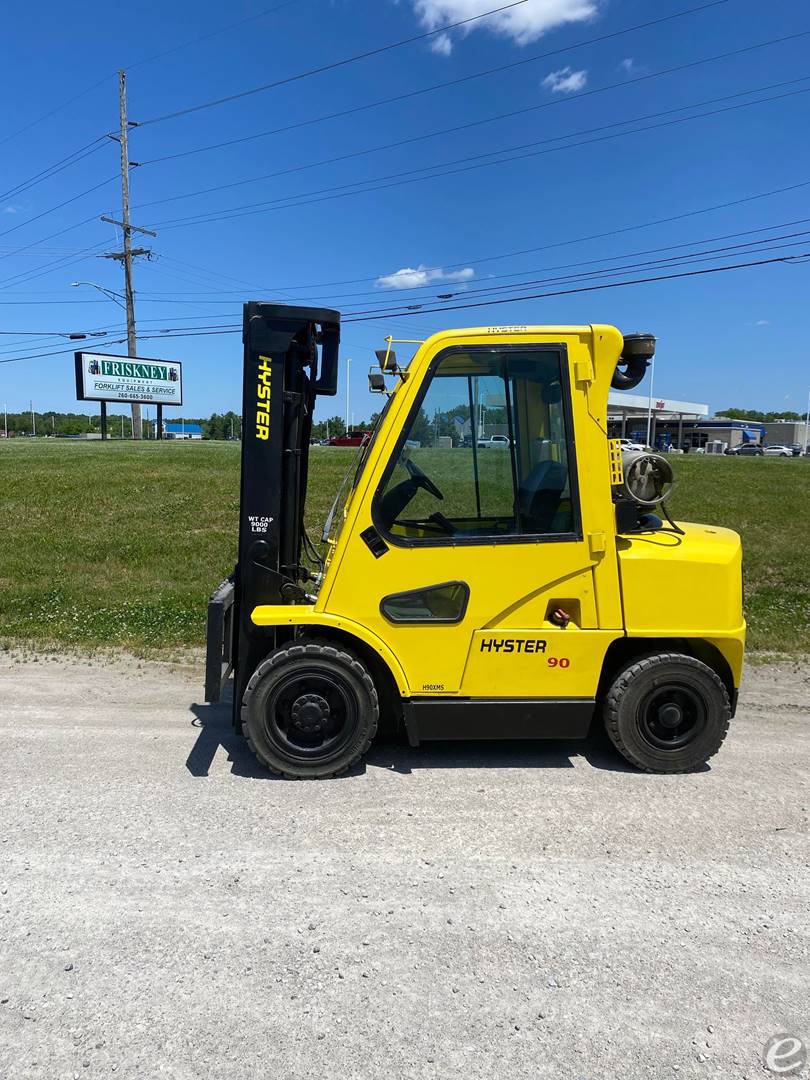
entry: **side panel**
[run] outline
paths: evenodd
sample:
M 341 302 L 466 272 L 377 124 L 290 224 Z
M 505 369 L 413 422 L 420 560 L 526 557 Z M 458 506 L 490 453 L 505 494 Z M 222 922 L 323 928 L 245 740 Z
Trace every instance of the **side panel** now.
M 623 633 L 604 411 L 593 404 L 601 396 L 607 402 L 607 385 L 621 347 L 621 334 L 609 327 L 581 327 L 503 334 L 478 331 L 464 335 L 463 345 L 489 348 L 564 344 L 571 396 L 571 419 L 580 497 L 582 535 L 578 538 L 405 546 L 391 541 L 377 557 L 361 536 L 373 526 L 372 501 L 435 355 L 460 341 L 449 333 L 431 341 L 411 362 L 408 380 L 399 390 L 347 508 L 346 519 L 315 609 L 365 626 L 395 653 L 405 673 L 411 696 L 462 695 L 491 697 L 496 691 L 504 697 L 587 696 L 594 694 L 602 657 L 610 642 Z M 455 625 L 392 625 L 380 613 L 380 602 L 388 593 L 419 589 L 458 579 L 469 585 L 470 597 L 463 622 Z M 559 670 L 544 662 L 541 681 L 535 668 L 522 668 L 522 660 L 541 657 L 480 651 L 480 636 L 507 638 L 545 637 L 555 641 L 554 656 L 570 662 Z M 562 632 L 547 619 L 556 601 L 573 615 L 571 629 Z M 588 639 L 594 652 L 588 660 Z
M 683 638 L 700 639 L 716 647 L 728 662 L 736 687 L 741 679 L 745 638 L 745 624 L 742 606 L 742 550 L 739 536 L 730 530 L 712 526 L 680 523 L 684 536 L 665 531 L 636 538 L 622 537 L 619 541 L 619 558 L 627 633 L 629 637 Z
M 473 634 L 463 680 L 464 692 L 472 697 L 580 698 L 595 697 L 604 657 L 610 643 L 623 635 L 616 631 L 581 630 L 571 625 L 565 630 L 547 625 L 535 631 L 480 630 Z

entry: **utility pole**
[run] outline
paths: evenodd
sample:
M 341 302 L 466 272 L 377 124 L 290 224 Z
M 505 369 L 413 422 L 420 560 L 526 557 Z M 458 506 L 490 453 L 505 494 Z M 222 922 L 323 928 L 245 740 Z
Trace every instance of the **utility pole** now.
M 122 222 L 102 214 L 101 220 L 119 226 L 123 233 L 123 251 L 106 253 L 103 257 L 115 259 L 122 262 L 124 270 L 124 289 L 126 309 L 128 354 L 131 358 L 137 356 L 137 343 L 135 326 L 134 295 L 132 276 L 132 259 L 137 256 L 151 257 L 151 249 L 132 247 L 132 231 L 155 237 L 156 232 L 131 225 L 130 216 L 129 172 L 128 135 L 129 123 L 127 117 L 126 86 L 126 72 L 120 69 L 119 74 L 119 110 L 120 132 L 117 138 L 120 144 L 122 199 Z M 133 439 L 140 440 L 143 435 L 140 403 L 131 403 Z M 133 168 L 138 163 L 132 163 Z M 160 405 L 157 409 L 162 412 Z
M 646 445 L 650 446 L 651 444 L 653 404 L 654 375 L 655 365 L 655 358 L 654 355 L 651 362 L 648 406 L 646 437 Z
M 36 426 L 35 415 L 33 409 L 33 405 L 32 401 L 29 401 L 32 421 L 32 428 L 33 436 L 36 437 Z
M 810 445 L 808 442 L 808 438 L 810 435 L 810 389 L 808 389 L 808 397 L 807 410 L 805 420 L 804 449 L 805 454 L 810 453 Z

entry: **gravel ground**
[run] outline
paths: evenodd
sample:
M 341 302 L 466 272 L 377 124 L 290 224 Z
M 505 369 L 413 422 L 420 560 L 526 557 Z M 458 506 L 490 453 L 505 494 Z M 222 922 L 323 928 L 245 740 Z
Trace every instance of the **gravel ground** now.
M 810 1036 L 809 664 L 751 667 L 727 744 L 709 769 L 684 777 L 647 776 L 626 769 L 601 736 L 584 743 L 432 745 L 415 751 L 396 741 L 375 748 L 364 768 L 343 779 L 306 785 L 265 778 L 229 727 L 226 708 L 202 706 L 198 671 L 132 661 L 0 659 L 0 716 L 4 745 L 0 807 L 0 1079 L 102 1076 L 297 1080 L 301 1078 L 507 1078 L 764 1077 L 762 1046 L 777 1031 Z

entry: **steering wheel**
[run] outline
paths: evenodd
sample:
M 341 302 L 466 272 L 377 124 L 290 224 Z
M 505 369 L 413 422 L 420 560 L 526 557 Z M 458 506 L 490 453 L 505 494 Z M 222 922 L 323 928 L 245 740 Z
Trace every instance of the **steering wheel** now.
M 404 459 L 404 465 L 410 476 L 418 485 L 439 500 L 444 500 L 443 494 L 432 480 L 408 457 Z

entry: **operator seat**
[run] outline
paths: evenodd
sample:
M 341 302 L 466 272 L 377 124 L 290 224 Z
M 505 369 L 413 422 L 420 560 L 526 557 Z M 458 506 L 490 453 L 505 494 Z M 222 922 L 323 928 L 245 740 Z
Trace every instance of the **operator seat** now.
M 565 465 L 553 460 L 545 460 L 538 463 L 521 482 L 518 489 L 518 504 L 521 520 L 526 531 L 533 533 L 564 532 L 569 531 L 572 526 L 570 519 L 554 528 L 554 520 L 558 512 L 568 480 L 568 471 Z

